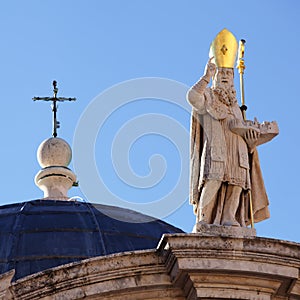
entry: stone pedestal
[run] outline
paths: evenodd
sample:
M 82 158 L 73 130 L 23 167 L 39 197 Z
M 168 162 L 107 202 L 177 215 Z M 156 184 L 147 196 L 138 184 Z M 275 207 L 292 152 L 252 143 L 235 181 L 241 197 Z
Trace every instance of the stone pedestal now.
M 234 237 L 238 237 L 242 238 L 242 237 L 246 238 L 255 237 L 256 235 L 256 230 L 253 228 L 242 227 L 224 226 L 217 225 L 211 224 L 204 224 L 198 223 L 194 226 L 193 233 L 197 233 L 201 236 L 213 236 Z

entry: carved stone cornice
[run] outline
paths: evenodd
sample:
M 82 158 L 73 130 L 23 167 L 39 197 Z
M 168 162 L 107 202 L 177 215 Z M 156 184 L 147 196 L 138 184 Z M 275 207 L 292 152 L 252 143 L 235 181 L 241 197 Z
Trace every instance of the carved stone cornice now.
M 217 299 L 221 298 L 240 299 L 290 299 L 290 297 L 300 297 L 300 282 L 299 278 L 300 258 L 300 244 L 272 239 L 253 237 L 238 237 L 212 236 L 194 233 L 196 234 L 184 234 L 164 235 L 158 248 L 164 253 L 166 267 L 174 286 L 182 288 L 187 299 L 205 299 L 212 298 Z
M 13 276 L 13 270 L 0 276 L 0 299 L 32 300 L 37 299 L 103 299 L 126 300 L 133 299 L 138 300 L 155 299 L 174 300 L 193 299 L 279 299 L 300 299 L 300 281 L 299 277 L 300 261 L 300 244 L 273 239 L 251 236 L 245 236 L 244 232 L 239 236 L 198 233 L 190 234 L 167 234 L 162 237 L 157 249 L 128 252 L 92 258 L 61 266 L 28 276 L 11 283 Z

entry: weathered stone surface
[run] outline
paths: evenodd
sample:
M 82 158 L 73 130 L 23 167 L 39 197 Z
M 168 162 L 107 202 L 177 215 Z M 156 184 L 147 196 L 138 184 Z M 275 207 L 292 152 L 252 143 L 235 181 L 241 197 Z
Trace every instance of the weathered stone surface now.
M 253 228 L 241 227 L 227 226 L 223 226 L 211 224 L 204 224 L 198 223 L 194 225 L 193 233 L 199 233 L 200 236 L 214 236 L 235 237 L 255 237 L 256 235 L 256 230 Z
M 9 288 L 13 277 L 15 272 L 13 271 L 15 270 L 12 270 L 0 275 L 0 298 L 1 300 L 8 299 L 12 299 L 12 294 L 11 296 L 10 290 Z
M 93 258 L 79 262 L 61 266 L 32 275 L 11 283 L 13 272 L 7 273 L 0 277 L 0 299 L 47 299 L 118 299 L 122 300 L 137 299 L 173 299 L 177 300 L 190 299 L 281 299 L 300 299 L 300 281 L 299 277 L 300 259 L 300 244 L 272 239 L 256 237 L 234 237 L 230 236 L 201 234 L 167 234 L 163 236 L 156 250 L 137 251 Z
M 186 235 L 176 234 L 174 235 L 165 235 L 161 241 L 158 249 L 165 253 L 165 264 L 174 285 L 182 288 L 187 299 L 206 299 L 210 298 L 219 299 L 277 299 L 275 298 L 286 299 L 295 295 L 300 296 L 297 285 L 299 281 L 300 253 L 300 244 L 264 238 L 250 238 L 210 235 L 192 234 Z
M 101 297 L 103 299 L 184 299 L 181 290 L 172 286 L 169 276 L 166 272 L 161 257 L 157 256 L 155 250 L 140 251 L 130 252 L 89 259 L 78 263 L 74 263 L 58 267 L 23 278 L 12 284 L 11 289 L 15 299 L 86 299 Z

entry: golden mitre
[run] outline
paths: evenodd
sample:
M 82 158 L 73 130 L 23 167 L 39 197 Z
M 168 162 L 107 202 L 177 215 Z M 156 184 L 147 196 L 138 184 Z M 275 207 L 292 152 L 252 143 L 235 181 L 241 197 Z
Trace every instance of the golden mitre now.
M 234 64 L 235 64 L 238 46 L 238 45 L 237 41 L 235 37 L 229 30 L 225 29 L 221 30 L 211 44 L 209 56 L 214 57 L 213 61 L 216 65 L 218 67 L 230 68 L 234 68 Z

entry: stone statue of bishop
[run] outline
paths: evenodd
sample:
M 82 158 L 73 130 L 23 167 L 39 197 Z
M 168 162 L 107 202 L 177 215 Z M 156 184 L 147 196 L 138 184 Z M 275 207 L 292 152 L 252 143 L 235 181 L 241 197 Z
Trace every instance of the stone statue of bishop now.
M 250 223 L 250 204 L 254 222 L 259 222 L 269 217 L 268 202 L 261 171 L 256 146 L 263 143 L 260 127 L 265 125 L 250 121 L 252 126 L 248 126 L 243 119 L 243 114 L 237 101 L 234 83 L 234 66 L 236 59 L 238 44 L 232 33 L 225 29 L 220 32 L 212 43 L 210 56 L 203 75 L 197 83 L 188 91 L 187 98 L 192 107 L 191 132 L 191 168 L 190 191 L 190 202 L 194 207 L 194 211 L 196 215 L 196 225 L 194 229 L 197 233 L 197 225 L 206 224 L 212 224 L 226 226 L 247 227 Z M 240 124 L 241 130 L 233 130 L 236 124 Z M 207 86 L 212 78 L 212 87 Z

